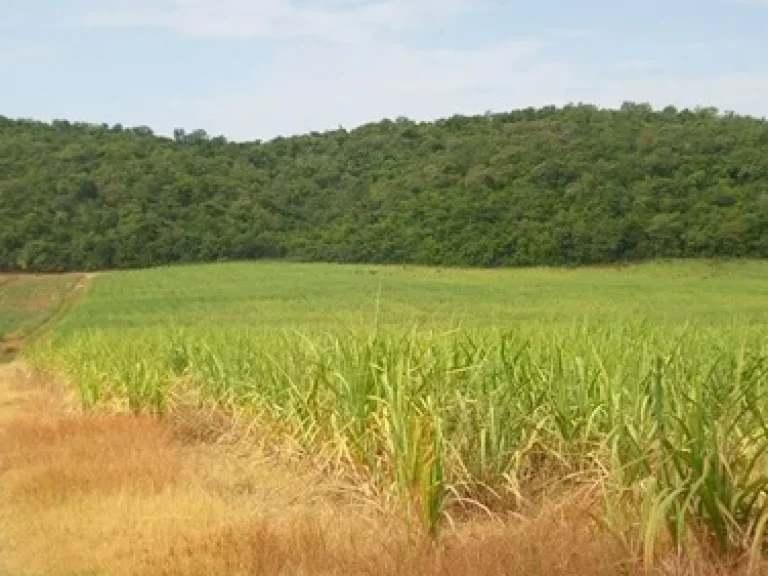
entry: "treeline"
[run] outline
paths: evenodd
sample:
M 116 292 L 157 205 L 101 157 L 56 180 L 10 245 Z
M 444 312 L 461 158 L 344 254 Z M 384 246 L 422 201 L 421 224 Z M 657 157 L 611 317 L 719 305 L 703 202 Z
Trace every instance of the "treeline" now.
M 265 258 L 308 260 L 419 263 L 439 265 L 500 266 L 590 264 L 663 257 L 768 257 L 768 122 L 705 109 L 656 111 L 644 104 L 626 104 L 618 111 L 586 106 L 552 107 L 473 117 L 455 117 L 431 123 L 387 120 L 354 129 L 276 139 L 269 142 L 231 143 L 198 130 L 188 134 L 178 129 L 172 138 L 157 137 L 147 127 L 102 126 L 55 121 L 51 124 L 0 117 L 0 269 L 50 271 L 143 267 L 170 263 Z

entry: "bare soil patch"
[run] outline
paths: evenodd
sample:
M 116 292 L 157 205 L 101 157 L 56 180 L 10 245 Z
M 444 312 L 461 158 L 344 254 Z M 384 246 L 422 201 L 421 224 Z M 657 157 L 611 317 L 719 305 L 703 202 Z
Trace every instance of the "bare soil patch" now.
M 22 349 L 23 341 L 23 337 L 15 334 L 12 334 L 5 337 L 0 343 L 0 360 L 1 358 L 15 354 Z

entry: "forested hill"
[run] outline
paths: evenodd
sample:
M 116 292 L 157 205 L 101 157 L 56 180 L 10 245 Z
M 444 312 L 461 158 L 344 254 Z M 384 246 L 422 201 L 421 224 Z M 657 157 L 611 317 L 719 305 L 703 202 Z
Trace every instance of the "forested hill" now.
M 586 106 L 535 109 L 475 117 L 455 117 L 431 123 L 385 121 L 355 129 L 278 139 L 265 143 L 230 143 L 198 131 L 188 135 L 178 130 L 175 139 L 156 137 L 148 129 L 9 120 L 0 116 L 0 269 L 49 271 L 142 267 L 169 263 L 260 258 L 495 266 L 598 263 L 659 257 L 768 257 L 768 121 L 704 111 L 653 110 L 645 105 L 626 105 L 618 112 Z

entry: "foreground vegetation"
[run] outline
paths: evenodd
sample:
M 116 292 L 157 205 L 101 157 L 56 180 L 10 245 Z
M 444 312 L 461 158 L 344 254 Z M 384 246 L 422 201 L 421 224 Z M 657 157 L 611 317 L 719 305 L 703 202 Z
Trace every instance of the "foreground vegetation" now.
M 201 413 L 177 410 L 164 419 L 111 413 L 78 414 L 60 391 L 18 365 L 0 365 L 0 519 L 0 560 L 4 573 L 19 576 L 210 576 L 311 574 L 341 576 L 532 576 L 606 576 L 642 574 L 642 566 L 622 549 L 621 543 L 583 514 L 583 500 L 553 500 L 535 514 L 527 513 L 525 521 L 460 523 L 436 540 L 414 532 L 412 527 L 361 502 L 356 488 L 307 465 L 274 457 L 259 448 L 247 426 L 233 426 L 230 420 L 220 419 L 214 435 Z M 724 563 L 701 559 L 692 564 L 700 576 L 725 576 L 742 573 Z
M 477 117 L 456 117 L 435 122 L 385 121 L 356 129 L 238 144 L 204 134 L 177 132 L 175 140 L 153 136 L 150 129 L 84 125 L 60 121 L 49 124 L 0 119 L 0 269 L 49 271 L 147 267 L 169 263 L 264 258 L 335 261 L 416 263 L 457 266 L 517 266 L 615 262 L 660 257 L 768 257 L 768 124 L 763 120 L 720 114 L 710 109 L 653 111 L 649 106 L 626 104 L 619 112 L 587 106 L 534 109 Z
M 56 335 L 30 353 L 30 362 L 69 376 L 87 409 L 106 404 L 133 411 L 164 413 L 193 398 L 261 422 L 269 441 L 298 445 L 331 469 L 359 479 L 383 502 L 394 505 L 435 534 L 444 522 L 481 510 L 491 513 L 520 509 L 542 497 L 580 486 L 601 509 L 600 518 L 631 552 L 653 565 L 655 543 L 668 537 L 682 549 L 694 541 L 727 553 L 750 555 L 755 563 L 762 552 L 768 520 L 768 263 L 743 263 L 668 263 L 618 269 L 490 271 L 469 271 L 322 265 L 236 264 L 108 274 L 97 279 L 89 293 L 60 324 Z

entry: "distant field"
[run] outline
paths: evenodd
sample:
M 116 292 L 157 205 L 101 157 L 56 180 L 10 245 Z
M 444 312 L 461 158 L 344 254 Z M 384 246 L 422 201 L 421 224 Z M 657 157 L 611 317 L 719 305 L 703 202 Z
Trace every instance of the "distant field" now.
M 688 322 L 762 324 L 768 322 L 768 262 L 752 261 L 731 263 L 701 262 L 650 264 L 617 268 L 462 270 L 413 267 L 274 263 L 239 263 L 165 268 L 104 274 L 94 282 L 87 299 L 79 303 L 60 326 L 60 330 L 145 328 L 174 324 L 188 326 L 275 328 L 332 330 L 350 328 L 372 327 L 375 321 L 391 326 L 452 327 L 508 327 L 523 323 L 567 323 L 583 319 L 612 321 L 646 319 L 677 323 Z
M 192 389 L 198 398 L 257 420 L 276 436 L 325 459 L 330 469 L 353 471 L 384 501 L 400 507 L 432 532 L 471 509 L 511 511 L 557 485 L 563 489 L 588 488 L 595 506 L 603 507 L 606 525 L 652 565 L 654 543 L 670 539 L 683 543 L 711 541 L 720 552 L 761 552 L 768 519 L 768 262 L 698 262 L 578 269 L 472 270 L 273 263 L 237 263 L 111 273 L 96 278 L 87 294 L 58 325 L 53 338 L 29 351 L 29 362 L 64 374 L 77 389 L 86 408 L 107 404 L 136 412 L 167 412 Z
M 15 350 L 26 336 L 48 320 L 59 309 L 67 295 L 70 294 L 81 278 L 81 275 L 72 274 L 57 276 L 15 275 L 0 275 L 0 357 Z

